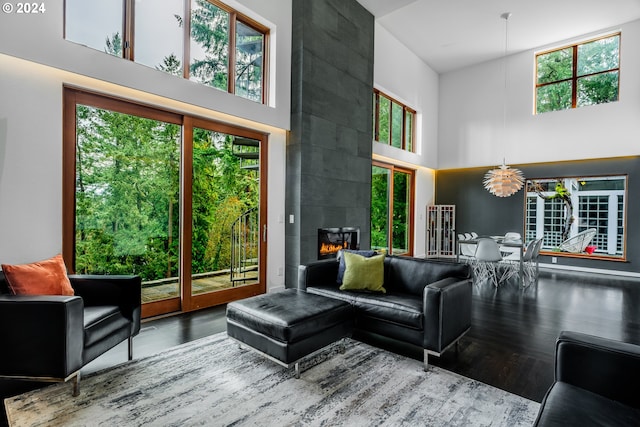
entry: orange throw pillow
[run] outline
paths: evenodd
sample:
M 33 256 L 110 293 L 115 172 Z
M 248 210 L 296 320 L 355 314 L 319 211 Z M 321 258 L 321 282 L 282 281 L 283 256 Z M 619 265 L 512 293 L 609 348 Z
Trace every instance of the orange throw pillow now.
M 74 295 L 74 291 L 67 276 L 65 265 L 61 253 L 52 258 L 45 260 L 29 264 L 15 265 L 10 265 L 2 264 L 1 266 L 10 290 L 15 295 Z

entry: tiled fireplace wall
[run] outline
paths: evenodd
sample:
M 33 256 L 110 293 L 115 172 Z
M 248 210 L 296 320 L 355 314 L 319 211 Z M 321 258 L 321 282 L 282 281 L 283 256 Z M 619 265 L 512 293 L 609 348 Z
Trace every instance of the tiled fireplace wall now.
M 354 0 L 293 0 L 293 14 L 291 130 L 287 144 L 286 199 L 286 287 L 297 287 L 297 265 L 317 259 L 318 227 L 360 227 L 360 248 L 368 248 L 370 244 L 370 222 L 373 64 L 374 48 L 374 17 Z

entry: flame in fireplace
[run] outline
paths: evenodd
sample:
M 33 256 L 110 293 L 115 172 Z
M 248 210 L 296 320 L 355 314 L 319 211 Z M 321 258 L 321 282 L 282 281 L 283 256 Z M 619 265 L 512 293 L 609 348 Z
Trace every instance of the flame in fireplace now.
M 320 252 L 320 254 L 324 256 L 325 255 L 332 254 L 337 252 L 341 249 L 346 249 L 348 246 L 348 242 L 346 241 L 341 244 L 324 243 L 321 243 Z

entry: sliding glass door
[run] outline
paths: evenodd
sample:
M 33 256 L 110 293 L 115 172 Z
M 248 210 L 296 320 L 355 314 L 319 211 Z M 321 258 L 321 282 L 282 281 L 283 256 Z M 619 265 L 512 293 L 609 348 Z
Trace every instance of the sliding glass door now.
M 241 288 L 259 283 L 262 267 L 260 247 L 264 237 L 260 225 L 261 160 L 260 151 L 261 143 L 259 139 L 244 137 L 224 132 L 208 123 L 194 120 L 191 135 L 192 168 L 191 245 L 191 299 L 196 306 L 209 305 L 207 301 L 224 301 L 224 290 Z
M 414 171 L 396 166 L 378 162 L 373 162 L 372 171 L 371 233 L 371 248 L 387 250 L 388 254 L 401 255 L 411 255 L 413 251 L 413 203 Z
M 260 231 L 266 230 L 266 155 L 266 135 L 246 129 L 160 110 L 76 90 L 65 89 L 64 200 L 63 253 L 73 272 L 88 274 L 135 274 L 142 277 L 143 316 L 201 308 L 264 292 L 265 286 L 266 235 Z

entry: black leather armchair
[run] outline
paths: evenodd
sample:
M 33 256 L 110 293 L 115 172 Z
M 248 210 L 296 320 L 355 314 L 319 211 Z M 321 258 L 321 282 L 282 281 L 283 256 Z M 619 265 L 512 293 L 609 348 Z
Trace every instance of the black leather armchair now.
M 140 330 L 141 306 L 141 279 L 137 276 L 70 275 L 69 279 L 75 292 L 75 296 L 17 296 L 9 294 L 4 277 L 0 272 L 0 325 L 0 341 L 4 344 L 0 354 L 0 378 L 43 381 L 74 381 L 73 396 L 79 395 L 80 368 L 124 340 L 128 340 L 128 358 L 132 360 L 132 339 Z
M 574 332 L 562 331 L 556 343 L 555 381 L 544 398 L 535 425 L 542 426 L 640 426 L 640 394 L 637 389 L 640 382 L 640 346 L 636 345 Z

